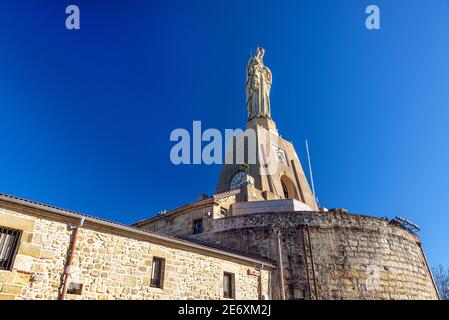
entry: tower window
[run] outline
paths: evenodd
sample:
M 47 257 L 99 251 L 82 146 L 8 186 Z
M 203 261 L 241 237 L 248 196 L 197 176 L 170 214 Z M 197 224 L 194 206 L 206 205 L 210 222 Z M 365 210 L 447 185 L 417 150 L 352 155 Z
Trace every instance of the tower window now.
M 17 251 L 21 234 L 21 231 L 2 227 L 0 227 L 0 270 L 11 270 Z
M 286 156 L 285 151 L 279 147 L 275 145 L 273 145 L 273 149 L 274 151 L 278 161 L 283 164 L 287 166 L 288 166 L 288 162 Z
M 225 298 L 234 299 L 235 297 L 235 279 L 234 274 L 226 272 L 224 272 L 223 285 L 223 297 Z
M 199 234 L 203 232 L 203 219 L 198 219 L 193 221 L 193 234 Z
M 153 258 L 150 286 L 156 288 L 163 288 L 163 282 L 165 263 L 165 259 L 156 257 Z

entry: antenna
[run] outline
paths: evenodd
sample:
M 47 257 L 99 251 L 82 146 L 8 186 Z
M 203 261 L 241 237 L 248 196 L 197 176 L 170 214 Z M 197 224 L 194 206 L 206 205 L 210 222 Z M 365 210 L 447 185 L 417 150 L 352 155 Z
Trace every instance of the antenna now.
M 308 160 L 308 164 L 309 168 L 310 176 L 311 181 L 312 191 L 314 198 L 315 202 L 317 202 L 314 186 L 314 183 L 312 169 L 311 165 L 310 156 L 308 145 L 308 141 L 306 139 L 305 141 L 306 147 Z

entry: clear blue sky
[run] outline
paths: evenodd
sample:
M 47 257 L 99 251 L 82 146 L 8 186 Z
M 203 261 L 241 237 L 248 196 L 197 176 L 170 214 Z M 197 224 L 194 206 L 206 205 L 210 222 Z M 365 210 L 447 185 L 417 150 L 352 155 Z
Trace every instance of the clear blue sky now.
M 170 163 L 170 132 L 177 127 L 190 128 L 193 120 L 200 120 L 208 128 L 242 128 L 245 124 L 245 68 L 250 52 L 258 45 L 266 48 L 265 62 L 273 72 L 272 114 L 284 138 L 293 140 L 305 166 L 304 139 L 310 141 L 317 194 L 323 206 L 348 208 L 352 212 L 377 216 L 405 216 L 423 227 L 420 233 L 430 262 L 449 265 L 449 56 L 449 3 L 443 0 L 349 1 L 90 1 L 10 1 L 0 0 L 0 191 L 117 221 L 129 223 L 195 200 L 199 193 L 213 194 L 220 170 L 219 165 L 175 166 Z M 65 7 L 73 2 L 81 8 L 81 31 L 65 30 Z M 381 8 L 381 31 L 365 30 L 365 7 L 373 2 Z

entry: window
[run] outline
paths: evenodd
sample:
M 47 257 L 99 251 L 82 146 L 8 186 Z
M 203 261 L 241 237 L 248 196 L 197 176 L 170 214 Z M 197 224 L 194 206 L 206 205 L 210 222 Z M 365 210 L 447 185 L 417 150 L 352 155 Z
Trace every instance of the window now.
M 75 283 L 70 282 L 67 288 L 67 294 L 80 295 L 82 294 L 83 284 Z
M 198 219 L 193 221 L 193 234 L 199 234 L 203 232 L 203 219 Z
M 285 151 L 277 146 L 275 145 L 273 145 L 273 147 L 276 157 L 277 155 L 277 160 L 281 163 L 285 165 L 288 165 L 287 159 L 286 158 Z
M 234 288 L 234 274 L 225 272 L 224 274 L 223 283 L 223 297 L 225 298 L 234 299 L 235 295 Z
M 220 211 L 221 217 L 226 217 L 228 213 L 228 210 L 224 208 L 221 208 Z
M 150 287 L 161 288 L 162 290 L 163 284 L 164 271 L 165 263 L 165 259 L 156 257 L 153 258 L 152 269 Z
M 0 227 L 0 270 L 11 270 L 18 247 L 21 234 L 21 231 Z

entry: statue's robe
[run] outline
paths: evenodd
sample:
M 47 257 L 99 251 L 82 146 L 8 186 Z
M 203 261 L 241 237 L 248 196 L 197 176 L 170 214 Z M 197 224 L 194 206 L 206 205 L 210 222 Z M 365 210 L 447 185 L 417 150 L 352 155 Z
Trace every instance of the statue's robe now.
M 271 71 L 256 57 L 252 57 L 247 65 L 246 84 L 246 102 L 248 114 L 248 120 L 258 117 L 264 117 L 271 118 L 270 98 L 269 100 L 272 78 Z

